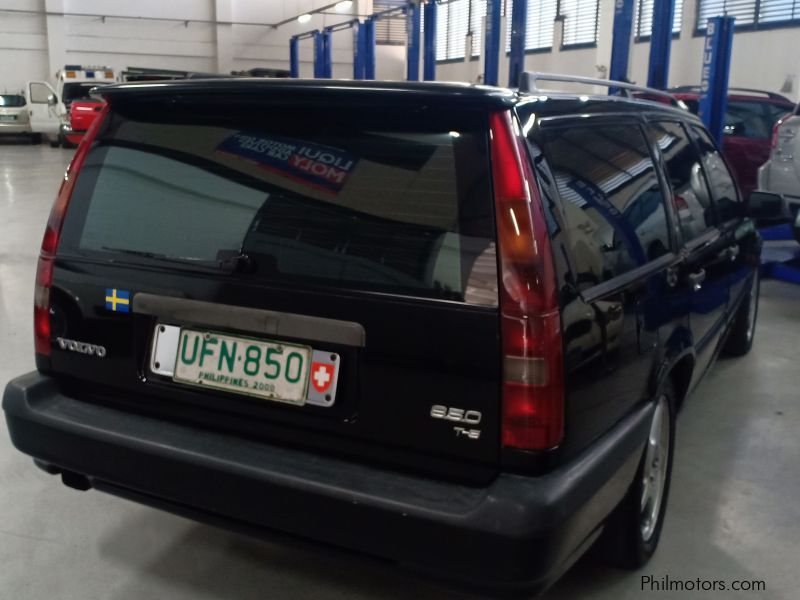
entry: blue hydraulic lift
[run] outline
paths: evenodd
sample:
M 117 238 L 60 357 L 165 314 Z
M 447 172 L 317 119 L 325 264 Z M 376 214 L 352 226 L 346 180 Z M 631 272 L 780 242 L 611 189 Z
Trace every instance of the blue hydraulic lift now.
M 521 73 L 524 71 L 525 45 L 527 14 L 527 0 L 513 0 L 511 12 L 511 27 L 508 87 L 518 87 Z
M 437 2 L 428 2 L 424 7 L 424 51 L 423 80 L 428 81 L 435 80 L 436 60 Z
M 713 17 L 708 20 L 704 44 L 701 77 L 701 91 L 699 107 L 699 115 L 714 138 L 722 145 L 724 117 L 727 106 L 727 95 L 735 18 L 726 17 Z
M 419 46 L 419 11 L 417 6 L 409 4 L 389 9 L 369 16 L 363 22 L 355 19 L 325 27 L 322 31 L 316 30 L 295 35 L 290 38 L 290 77 L 299 77 L 299 41 L 308 38 L 314 38 L 314 78 L 332 78 L 332 36 L 334 32 L 352 28 L 354 32 L 354 67 L 353 78 L 358 79 L 375 79 L 376 22 L 382 19 L 403 14 L 408 16 L 410 25 L 417 24 L 416 28 L 410 28 L 408 51 L 408 79 L 418 78 Z
M 671 45 L 672 39 L 672 29 L 674 18 L 675 0 L 654 0 L 653 9 L 653 19 L 651 35 L 647 85 L 649 87 L 663 90 L 668 88 L 668 81 Z
M 484 83 L 488 85 L 498 85 L 500 48 L 501 28 L 501 18 L 502 0 L 488 0 L 487 9 L 487 16 L 484 53 Z
M 422 10 L 419 4 L 410 3 L 407 8 L 407 32 L 408 36 L 407 55 L 407 81 L 419 81 L 419 69 L 421 38 Z
M 609 73 L 609 79 L 617 81 L 627 81 L 629 68 L 634 6 L 634 0 L 616 0 L 615 5 L 613 27 L 612 50 Z M 610 88 L 609 93 L 614 94 L 617 90 Z

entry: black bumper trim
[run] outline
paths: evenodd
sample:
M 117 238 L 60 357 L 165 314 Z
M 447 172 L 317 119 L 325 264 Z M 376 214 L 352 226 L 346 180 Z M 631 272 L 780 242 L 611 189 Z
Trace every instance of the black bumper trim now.
M 253 531 L 274 530 L 371 554 L 474 584 L 500 588 L 542 588 L 550 583 L 578 557 L 574 551 L 585 543 L 630 486 L 647 433 L 652 406 L 644 405 L 578 457 L 549 474 L 535 478 L 503 473 L 487 487 L 479 488 L 428 479 L 170 423 L 74 399 L 61 393 L 54 379 L 33 372 L 8 383 L 2 400 L 11 437 L 15 447 L 36 459 L 85 476 L 99 489 L 129 490 L 128 496 L 152 497 L 177 512 L 202 513 L 233 522 L 251 524 Z

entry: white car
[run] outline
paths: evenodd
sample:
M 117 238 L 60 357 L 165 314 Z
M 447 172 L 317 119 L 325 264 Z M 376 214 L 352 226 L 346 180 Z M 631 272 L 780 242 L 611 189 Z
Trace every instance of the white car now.
M 786 216 L 796 215 L 800 209 L 800 104 L 792 114 L 778 121 L 774 127 L 772 148 L 770 159 L 760 167 L 758 174 L 758 189 L 780 194 L 784 197 Z
M 22 94 L 0 94 L 0 135 L 31 135 L 31 130 L 26 99 Z

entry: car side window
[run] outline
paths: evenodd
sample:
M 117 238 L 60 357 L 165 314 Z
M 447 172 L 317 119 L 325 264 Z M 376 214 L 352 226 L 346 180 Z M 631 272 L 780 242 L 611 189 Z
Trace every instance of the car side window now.
M 697 238 L 716 224 L 716 215 L 711 199 L 711 195 L 702 166 L 702 160 L 696 147 L 690 140 L 686 131 L 679 122 L 669 121 L 651 122 L 651 127 L 665 163 L 667 175 L 673 191 L 674 205 L 684 239 L 688 241 Z
M 582 289 L 617 276 L 666 254 L 670 247 L 669 231 L 662 191 L 644 133 L 638 125 L 582 124 L 578 125 L 546 127 L 543 132 L 544 153 L 556 182 L 570 234 L 571 254 L 576 267 L 575 280 Z
M 690 130 L 699 148 L 713 197 L 716 202 L 718 213 L 721 223 L 735 218 L 740 214 L 740 199 L 738 189 L 732 176 L 722 156 L 706 130 L 693 124 Z

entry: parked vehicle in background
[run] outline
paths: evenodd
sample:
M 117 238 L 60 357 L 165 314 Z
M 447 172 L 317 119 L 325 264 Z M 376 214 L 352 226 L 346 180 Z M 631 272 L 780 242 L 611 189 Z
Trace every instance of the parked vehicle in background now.
M 794 216 L 800 209 L 800 104 L 793 112 L 777 122 L 774 128 L 770 159 L 759 169 L 758 180 L 760 189 L 780 194 L 784 197 L 786 217 Z
M 27 83 L 27 93 L 31 127 L 32 131 L 47 139 L 51 146 L 66 145 L 65 132 L 70 130 L 70 108 L 73 101 L 77 100 L 90 99 L 90 89 L 115 82 L 115 73 L 110 67 L 93 66 L 67 65 L 57 73 L 55 87 L 45 81 L 32 81 Z
M 794 103 L 780 94 L 764 91 L 733 87 L 729 88 L 728 103 L 724 124 L 723 153 L 730 166 L 743 194 L 747 195 L 757 187 L 757 174 L 759 167 L 769 159 L 773 128 L 778 120 L 794 109 Z M 695 114 L 699 113 L 700 90 L 698 86 L 683 86 L 669 90 Z
M 70 105 L 67 122 L 62 127 L 63 144 L 73 146 L 78 145 L 92 124 L 99 115 L 104 105 L 104 101 L 93 98 L 73 100 Z
M 512 589 L 546 589 L 598 539 L 610 560 L 629 569 L 642 566 L 654 554 L 665 519 L 678 409 L 721 351 L 740 356 L 750 351 L 756 326 L 761 240 L 720 152 L 698 118 L 683 110 L 640 100 L 438 83 L 231 78 L 114 85 L 101 90 L 107 105 L 76 153 L 48 221 L 39 259 L 34 298 L 35 371 L 9 382 L 3 402 L 12 443 L 72 488 L 99 490 L 257 534 L 275 530 L 372 554 L 473 585 Z
M 20 94 L 0 94 L 0 135 L 32 135 L 29 120 L 27 105 L 24 95 Z

